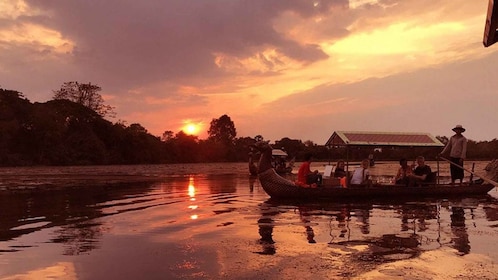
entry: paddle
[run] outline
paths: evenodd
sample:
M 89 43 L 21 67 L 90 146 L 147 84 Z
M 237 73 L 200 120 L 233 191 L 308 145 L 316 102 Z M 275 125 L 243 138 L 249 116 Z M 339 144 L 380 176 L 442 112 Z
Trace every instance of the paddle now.
M 450 160 L 440 156 L 439 158 L 443 159 L 443 160 L 448 162 L 453 165 L 458 167 L 468 172 L 469 172 L 474 175 L 479 177 L 485 181 L 495 186 L 496 187 L 498 186 L 498 182 L 496 182 L 492 180 L 485 178 L 485 176 L 480 175 L 466 168 L 451 161 Z

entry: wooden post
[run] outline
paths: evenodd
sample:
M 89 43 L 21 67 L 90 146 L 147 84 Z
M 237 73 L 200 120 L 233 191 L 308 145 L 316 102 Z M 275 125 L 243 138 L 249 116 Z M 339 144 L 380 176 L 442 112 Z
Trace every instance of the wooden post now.
M 498 5 L 495 5 L 495 0 L 489 0 L 486 20 L 484 33 L 483 44 L 486 48 L 492 45 L 498 41 Z
M 475 163 L 472 164 L 472 169 L 470 170 L 472 170 L 469 181 L 470 181 L 471 184 L 473 180 L 473 179 Z
M 437 157 L 437 172 L 436 181 L 436 185 L 439 185 L 440 170 L 439 161 L 439 157 Z

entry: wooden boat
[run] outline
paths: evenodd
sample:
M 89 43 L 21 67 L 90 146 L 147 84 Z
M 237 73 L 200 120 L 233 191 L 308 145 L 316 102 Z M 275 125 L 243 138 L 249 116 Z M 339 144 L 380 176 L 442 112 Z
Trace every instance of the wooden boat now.
M 459 185 L 437 184 L 409 187 L 402 185 L 391 185 L 373 184 L 369 186 L 350 186 L 346 188 L 325 184 L 322 186 L 314 188 L 305 188 L 298 186 L 294 183 L 281 177 L 270 169 L 259 174 L 259 179 L 262 187 L 269 196 L 273 198 L 298 199 L 323 199 L 346 198 L 400 197 L 444 197 L 484 195 L 494 188 L 494 185 L 488 183 L 484 184 L 467 184 Z
M 289 174 L 292 172 L 294 164 L 294 159 L 293 159 L 289 161 L 287 160 L 288 156 L 288 154 L 284 151 L 280 149 L 272 149 L 272 164 L 275 170 L 278 174 Z
M 257 142 L 255 146 L 261 153 L 258 169 L 258 177 L 262 187 L 271 198 L 284 199 L 340 199 L 351 198 L 355 199 L 360 198 L 364 199 L 382 197 L 382 198 L 393 197 L 443 197 L 484 195 L 495 187 L 495 183 L 491 181 L 485 183 L 481 180 L 462 184 L 445 184 L 433 183 L 410 187 L 403 185 L 385 184 L 351 185 L 344 188 L 340 186 L 338 180 L 324 180 L 321 186 L 314 188 L 306 188 L 297 185 L 293 182 L 278 175 L 272 167 L 271 160 L 271 155 L 272 147 L 266 142 Z
M 287 159 L 288 155 L 286 152 L 280 149 L 272 149 L 271 163 L 273 167 L 278 174 L 288 174 L 292 173 L 293 168 L 295 160 L 294 158 L 288 161 Z M 249 156 L 249 160 L 248 164 L 250 175 L 257 176 L 258 165 L 254 161 L 254 157 L 255 153 L 250 151 Z

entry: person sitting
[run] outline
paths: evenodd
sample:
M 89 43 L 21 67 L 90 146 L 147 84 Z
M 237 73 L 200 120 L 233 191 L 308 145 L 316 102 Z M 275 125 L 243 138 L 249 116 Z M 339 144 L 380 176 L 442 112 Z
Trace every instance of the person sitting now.
M 422 156 L 418 156 L 416 159 L 417 165 L 418 166 L 414 169 L 412 174 L 408 175 L 409 181 L 409 186 L 413 186 L 418 185 L 419 187 L 422 183 L 426 182 L 429 182 L 431 178 L 429 177 L 432 175 L 432 171 L 430 167 L 431 166 L 426 165 L 425 162 L 425 158 Z
M 298 186 L 305 187 L 317 187 L 320 183 L 321 185 L 322 178 L 321 174 L 319 174 L 318 170 L 312 171 L 311 171 L 310 167 L 311 165 L 312 157 L 311 153 L 306 153 L 305 156 L 304 160 L 305 160 L 301 165 L 298 171 L 298 175 L 296 183 Z
M 345 166 L 345 162 L 343 160 L 339 160 L 336 165 L 333 176 L 336 178 L 342 178 L 346 176 L 346 172 L 344 168 Z
M 275 160 L 275 165 L 274 167 L 278 174 L 279 173 L 285 173 L 286 171 L 286 165 L 285 158 L 283 157 L 277 157 Z
M 365 184 L 368 182 L 369 176 L 369 171 L 368 169 L 370 161 L 368 159 L 364 159 L 361 163 L 360 167 L 359 167 L 355 169 L 351 179 L 351 184 L 354 185 Z
M 395 184 L 408 185 L 409 181 L 409 177 L 408 176 L 413 173 L 413 171 L 412 167 L 407 164 L 407 160 L 404 158 L 403 158 L 399 160 L 400 166 L 397 173 L 395 177 Z

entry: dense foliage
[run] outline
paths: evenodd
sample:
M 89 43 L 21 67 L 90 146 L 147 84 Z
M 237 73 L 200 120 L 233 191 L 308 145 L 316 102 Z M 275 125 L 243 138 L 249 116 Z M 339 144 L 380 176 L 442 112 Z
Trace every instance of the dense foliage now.
M 168 130 L 160 137 L 153 136 L 140 124 L 135 123 L 128 126 L 119 122 L 113 123 L 103 118 L 107 111 L 97 111 L 103 108 L 112 108 L 103 104 L 97 92 L 100 88 L 89 84 L 89 88 L 83 90 L 91 90 L 93 101 L 89 103 L 79 102 L 74 98 L 80 93 L 72 91 L 70 95 L 65 95 L 58 91 L 54 99 L 44 103 L 32 103 L 19 92 L 0 88 L 0 165 L 7 166 L 40 165 L 82 165 L 105 164 L 146 164 L 235 161 L 247 161 L 251 143 L 265 139 L 260 134 L 255 137 L 237 137 L 235 125 L 228 115 L 224 115 L 217 119 L 213 119 L 208 132 L 209 138 L 201 141 L 197 136 L 188 135 L 181 131 L 176 134 Z M 298 161 L 302 159 L 306 153 L 311 152 L 317 161 L 324 161 L 348 158 L 353 160 L 365 158 L 372 152 L 377 160 L 396 160 L 402 157 L 411 159 L 420 154 L 428 155 L 428 159 L 437 154 L 439 150 L 417 149 L 384 149 L 380 152 L 365 148 L 349 150 L 347 154 L 345 149 L 337 148 L 330 149 L 313 143 L 285 137 L 272 144 L 276 148 L 281 148 Z M 498 140 L 478 142 L 470 140 L 468 147 L 468 157 L 472 159 L 490 159 L 498 157 Z M 438 137 L 443 142 L 449 141 L 447 137 Z M 65 83 L 69 87 L 81 85 Z

